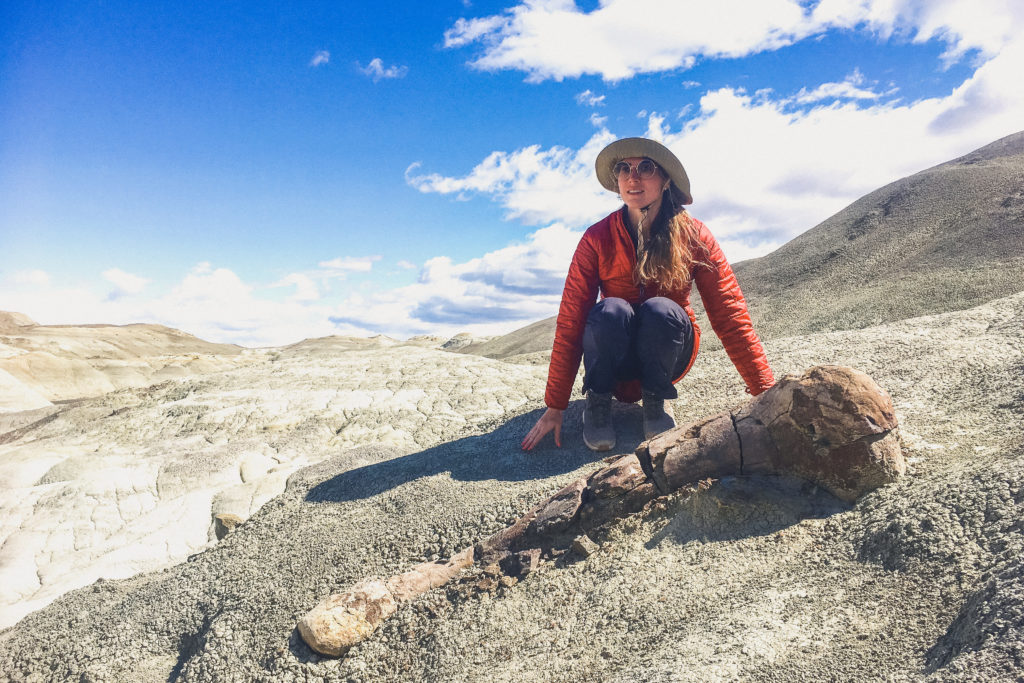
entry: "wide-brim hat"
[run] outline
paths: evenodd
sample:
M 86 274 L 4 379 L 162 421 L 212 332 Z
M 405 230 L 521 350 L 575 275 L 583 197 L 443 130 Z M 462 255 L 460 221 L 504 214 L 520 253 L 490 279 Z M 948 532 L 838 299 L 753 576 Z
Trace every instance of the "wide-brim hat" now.
M 663 145 L 653 140 L 637 137 L 619 139 L 605 147 L 598 155 L 595 164 L 596 173 L 602 186 L 613 192 L 618 192 L 618 182 L 612 170 L 617 163 L 625 158 L 645 157 L 654 161 L 666 174 L 683 196 L 682 204 L 691 204 L 693 200 L 690 191 L 690 184 L 685 169 L 673 152 Z

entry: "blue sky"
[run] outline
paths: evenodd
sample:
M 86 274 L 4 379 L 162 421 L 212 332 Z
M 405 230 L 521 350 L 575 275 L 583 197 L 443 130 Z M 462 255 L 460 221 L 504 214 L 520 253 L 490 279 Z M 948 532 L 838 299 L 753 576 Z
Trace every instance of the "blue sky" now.
M 211 339 L 252 346 L 283 344 L 327 334 L 497 334 L 555 314 L 568 260 L 583 229 L 619 205 L 593 177 L 593 158 L 615 138 L 642 134 L 662 140 L 680 156 L 694 184 L 692 214 L 709 224 L 733 262 L 768 253 L 875 188 L 1024 128 L 1024 4 L 1011 0 L 966 3 L 948 0 L 725 0 L 715 3 L 664 0 L 336 3 L 184 2 L 162 7 L 126 2 L 33 3 L 14 0 L 0 4 L 0 310 L 15 310 L 45 324 L 159 322 Z

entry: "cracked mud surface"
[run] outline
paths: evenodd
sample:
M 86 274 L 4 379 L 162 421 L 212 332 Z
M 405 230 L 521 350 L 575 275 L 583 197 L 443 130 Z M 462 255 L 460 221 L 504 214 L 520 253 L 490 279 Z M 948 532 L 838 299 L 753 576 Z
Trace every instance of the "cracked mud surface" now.
M 89 425 L 123 407 L 169 426 L 130 443 L 157 448 L 162 433 L 180 450 L 187 429 L 261 442 L 280 451 L 305 443 L 327 457 L 290 475 L 286 489 L 218 544 L 172 567 L 119 581 L 102 581 L 70 593 L 0 634 L 0 680 L 185 681 L 624 681 L 1015 680 L 1022 667 L 1024 576 L 1019 558 L 1024 478 L 1024 340 L 1024 293 L 956 314 L 929 316 L 862 330 L 777 339 L 767 349 L 777 374 L 825 363 L 850 365 L 868 373 L 893 396 L 912 470 L 900 483 L 878 490 L 850 506 L 799 482 L 765 477 L 727 477 L 705 490 L 680 493 L 599 533 L 600 550 L 585 560 L 568 553 L 514 585 L 469 591 L 435 589 L 404 608 L 343 659 L 320 658 L 298 639 L 294 621 L 324 597 L 371 575 L 390 576 L 433 556 L 445 557 L 503 527 L 543 497 L 602 464 L 580 442 L 578 400 L 568 412 L 563 446 L 524 454 L 516 447 L 539 413 L 544 366 L 518 365 L 421 349 L 323 352 L 289 371 L 286 355 L 244 381 L 264 383 L 265 395 L 249 391 L 230 373 L 201 379 L 212 386 L 179 387 L 175 404 L 124 392 L 66 408 L 83 418 L 73 434 L 55 420 L 37 428 L 70 449 L 93 443 Z M 681 423 L 733 408 L 744 399 L 740 380 L 722 353 L 707 353 L 684 382 L 674 408 Z M 349 399 L 321 394 L 341 386 L 372 393 L 359 379 L 370 367 L 387 365 L 388 377 L 438 375 L 418 385 L 395 383 L 379 398 L 392 412 L 364 404 L 353 416 L 374 439 L 354 448 L 337 432 Z M 635 407 L 615 406 L 623 452 L 639 442 L 640 416 Z M 437 406 L 473 400 L 478 408 L 430 422 L 415 407 L 427 399 Z M 210 444 L 206 458 L 237 486 L 239 463 L 225 456 L 226 445 Z M 185 457 L 160 485 L 172 489 L 196 471 Z M 283 421 L 305 406 L 309 413 L 270 436 L 255 426 Z M 459 372 L 462 387 L 420 396 Z M 447 440 L 439 439 L 449 428 L 463 430 Z
M 213 514 L 232 513 L 245 519 L 284 489 L 288 476 L 298 469 L 360 445 L 375 444 L 407 453 L 488 428 L 532 400 L 528 394 L 544 381 L 541 370 L 414 346 L 384 349 L 341 349 L 325 355 L 323 342 L 301 344 L 253 359 L 242 368 L 71 402 L 0 438 L 0 626 L 6 626 L 69 590 L 103 578 L 123 578 L 177 563 L 214 542 Z

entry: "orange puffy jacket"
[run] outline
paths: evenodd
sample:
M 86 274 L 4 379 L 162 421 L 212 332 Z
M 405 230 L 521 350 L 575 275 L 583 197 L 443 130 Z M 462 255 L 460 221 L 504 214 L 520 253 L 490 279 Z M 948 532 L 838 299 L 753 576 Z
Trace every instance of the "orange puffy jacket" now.
M 619 297 L 635 305 L 657 296 L 669 298 L 684 308 L 694 325 L 695 341 L 692 355 L 683 373 L 672 382 L 678 382 L 689 370 L 698 352 L 701 333 L 689 300 L 691 287 L 695 281 L 712 327 L 747 386 L 747 392 L 757 395 L 775 383 L 760 340 L 753 328 L 745 300 L 731 268 L 714 237 L 702 222 L 694 220 L 699 230 L 699 239 L 708 247 L 711 269 L 695 265 L 689 282 L 679 290 L 663 291 L 658 285 L 642 287 L 634 284 L 633 275 L 636 262 L 636 249 L 623 220 L 624 209 L 620 209 L 589 228 L 582 237 L 573 257 L 564 286 L 549 369 L 545 400 L 547 407 L 563 410 L 567 407 L 582 356 L 582 339 L 587 315 L 599 297 Z M 634 402 L 641 398 L 640 380 L 618 383 L 614 392 L 619 401 Z

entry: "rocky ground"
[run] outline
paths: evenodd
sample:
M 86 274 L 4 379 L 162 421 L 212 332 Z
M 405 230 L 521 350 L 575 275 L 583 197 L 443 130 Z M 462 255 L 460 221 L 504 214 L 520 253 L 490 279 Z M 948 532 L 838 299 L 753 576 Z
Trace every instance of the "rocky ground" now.
M 124 391 L 70 405 L 47 423 L 22 428 L 0 448 L 27 448 L 45 437 L 84 451 L 128 439 L 122 457 L 145 446 L 178 456 L 176 483 L 209 471 L 209 481 L 227 483 L 240 455 L 228 447 L 238 440 L 268 457 L 310 448 L 323 460 L 290 474 L 286 488 L 218 543 L 160 571 L 84 585 L 0 633 L 0 680 L 119 681 L 622 681 L 1019 680 L 1024 669 L 1024 567 L 1020 558 L 1024 469 L 1024 293 L 960 312 L 919 318 L 853 331 L 774 339 L 767 350 L 777 374 L 828 362 L 859 367 L 891 393 L 912 470 L 901 483 L 875 491 L 851 507 L 796 481 L 755 477 L 723 479 L 704 489 L 676 494 L 602 532 L 596 554 L 553 557 L 515 585 L 494 584 L 473 573 L 406 606 L 343 659 L 323 658 L 308 650 L 295 631 L 295 621 L 322 598 L 369 576 L 390 576 L 427 558 L 447 556 L 501 528 L 542 497 L 601 464 L 580 442 L 578 401 L 570 408 L 562 450 L 549 445 L 526 455 L 516 445 L 538 416 L 545 367 L 496 361 L 420 347 L 354 348 L 330 344 L 286 350 L 268 363 L 142 390 Z M 723 354 L 703 353 L 674 404 L 677 420 L 689 421 L 743 402 L 742 383 Z M 619 405 L 620 453 L 636 447 L 641 430 L 637 407 Z M 212 542 L 207 507 L 202 547 Z M 87 498 L 73 485 L 60 498 Z M 167 434 L 200 444 L 190 450 Z M 48 487 L 70 482 L 54 475 Z
M 124 578 L 179 562 L 215 542 L 217 514 L 243 520 L 283 490 L 291 472 L 362 444 L 373 444 L 408 451 L 433 446 L 459 434 L 482 431 L 531 401 L 527 391 L 542 382 L 541 369 L 507 365 L 473 356 L 459 356 L 436 349 L 337 338 L 316 340 L 252 355 L 239 367 L 73 401 L 50 408 L 5 416 L 10 425 L 0 437 L 0 626 L 6 626 L 69 590 L 102 578 Z

